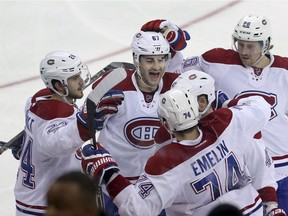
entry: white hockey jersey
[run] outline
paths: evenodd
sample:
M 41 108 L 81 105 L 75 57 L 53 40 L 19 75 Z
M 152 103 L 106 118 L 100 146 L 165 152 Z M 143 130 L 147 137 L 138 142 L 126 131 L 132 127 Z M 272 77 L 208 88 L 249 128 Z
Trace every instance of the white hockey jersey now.
M 67 103 L 50 99 L 51 92 L 48 88 L 40 91 L 32 98 L 27 101 L 26 108 L 25 141 L 23 144 L 22 150 L 16 183 L 14 191 L 16 200 L 16 215 L 44 215 L 46 208 L 46 193 L 51 185 L 60 175 L 73 170 L 81 170 L 81 158 L 77 156 L 76 151 L 84 142 L 80 137 L 77 126 L 76 115 L 77 109 Z
M 154 136 L 161 124 L 158 118 L 157 111 L 159 96 L 166 91 L 169 90 L 172 83 L 180 74 L 166 72 L 163 77 L 156 92 L 149 94 L 142 93 L 137 85 L 135 77 L 135 71 L 127 70 L 127 78 L 119 84 L 114 87 L 115 90 L 122 90 L 125 97 L 123 102 L 118 108 L 118 112 L 110 117 L 106 123 L 105 127 L 99 132 L 98 140 L 113 156 L 119 167 L 122 175 L 132 180 L 138 179 L 148 158 L 154 153 Z M 92 85 L 95 87 L 100 81 Z
M 112 198 L 114 196 L 114 202 L 118 207 L 121 216 L 130 215 L 149 215 L 154 216 L 160 213 L 162 209 L 166 209 L 167 215 L 191 215 L 202 216 L 206 215 L 212 208 L 220 203 L 231 203 L 241 209 L 244 214 L 262 216 L 263 212 L 261 199 L 256 190 L 252 187 L 251 178 L 247 164 L 251 158 L 245 156 L 247 151 L 251 151 L 255 146 L 249 144 L 253 138 L 254 134 L 262 129 L 267 123 L 269 119 L 271 111 L 270 106 L 264 99 L 258 96 L 253 96 L 248 98 L 240 99 L 237 106 L 229 108 L 223 108 L 211 113 L 201 120 L 199 124 L 199 128 L 200 136 L 195 140 L 186 140 L 179 142 L 174 142 L 159 149 L 147 162 L 145 167 L 145 171 L 134 185 L 130 184 L 126 179 L 119 175 L 110 182 L 107 186 L 107 190 Z M 266 157 L 263 151 L 254 155 L 253 160 L 257 161 L 257 157 Z
M 265 144 L 268 148 L 269 152 L 273 159 L 275 165 L 276 179 L 277 181 L 288 175 L 288 106 L 288 99 L 287 95 L 288 89 L 288 59 L 286 58 L 270 54 L 267 54 L 271 61 L 271 62 L 268 66 L 264 68 L 261 74 L 256 75 L 252 67 L 244 67 L 241 62 L 239 55 L 236 51 L 219 48 L 208 51 L 199 57 L 190 57 L 185 60 L 183 64 L 184 71 L 192 69 L 199 69 L 209 74 L 215 79 L 216 89 L 220 89 L 227 93 L 230 98 L 240 98 L 252 95 L 257 95 L 261 96 L 270 104 L 272 108 L 270 120 L 266 127 L 262 130 L 263 140 Z

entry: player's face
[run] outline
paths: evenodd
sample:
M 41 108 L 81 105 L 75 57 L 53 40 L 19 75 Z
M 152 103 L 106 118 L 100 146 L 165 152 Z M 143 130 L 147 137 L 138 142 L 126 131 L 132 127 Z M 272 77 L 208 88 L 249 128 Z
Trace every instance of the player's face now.
M 81 216 L 85 215 L 90 216 L 95 216 L 95 212 L 87 212 L 92 210 L 88 207 L 85 201 L 83 201 L 83 196 L 81 196 L 81 192 L 79 188 L 76 184 L 65 182 L 67 183 L 54 183 L 50 188 L 47 194 L 47 201 L 48 205 L 46 215 L 44 216 Z
M 203 112 L 207 106 L 208 105 L 208 101 L 206 97 L 202 95 L 200 96 L 198 96 L 197 101 L 198 99 L 199 108 L 199 112 Z
M 258 61 L 262 54 L 262 47 L 261 43 L 257 42 L 251 42 L 238 40 L 236 43 L 237 43 L 237 48 L 240 58 L 242 62 L 245 66 L 252 66 Z
M 74 99 L 81 99 L 83 96 L 84 95 L 83 92 L 84 81 L 80 74 L 73 76 L 69 78 L 68 78 L 67 82 L 68 84 L 68 88 L 69 92 L 68 97 Z
M 145 55 L 140 57 L 139 64 L 139 69 L 142 79 L 142 81 L 147 85 L 141 84 L 143 85 L 139 86 L 142 91 L 152 91 L 156 90 L 161 79 L 165 71 L 166 66 L 167 62 L 167 55 Z
M 198 99 L 199 108 L 199 112 L 203 112 L 206 108 L 208 105 L 208 101 L 207 96 L 203 95 L 199 95 L 201 96 L 198 96 L 197 101 Z M 211 105 L 205 113 L 202 113 L 201 118 L 205 117 L 206 116 L 213 111 L 213 109 Z

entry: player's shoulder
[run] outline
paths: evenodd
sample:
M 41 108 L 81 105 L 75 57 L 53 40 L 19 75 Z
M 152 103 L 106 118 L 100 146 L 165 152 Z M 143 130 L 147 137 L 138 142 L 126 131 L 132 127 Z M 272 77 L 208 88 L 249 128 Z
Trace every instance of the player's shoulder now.
M 272 67 L 278 68 L 282 68 L 288 70 L 288 59 L 287 57 L 283 57 L 278 55 L 273 55 L 274 57 L 274 61 L 271 66 Z
M 196 145 L 185 145 L 175 142 L 166 145 L 161 148 L 152 156 L 148 160 L 145 166 L 145 172 L 150 175 L 161 175 L 173 169 L 187 161 L 206 148 L 211 145 L 216 141 L 218 137 L 214 134 L 210 134 L 202 130 L 203 136 L 201 142 Z
M 48 88 L 44 88 L 40 90 L 35 93 L 32 97 L 32 102 L 33 102 L 37 99 L 35 98 L 43 97 L 47 97 L 52 95 L 52 90 Z
M 166 128 L 165 128 L 162 124 L 156 132 L 154 138 L 154 142 L 157 144 L 161 144 L 166 142 L 170 140 L 171 140 L 171 135 Z
M 202 54 L 202 58 L 206 61 L 212 63 L 232 64 L 242 65 L 241 60 L 239 57 L 239 53 L 231 49 L 218 48 L 214 48 Z
M 162 77 L 163 83 L 163 87 L 161 91 L 161 93 L 168 91 L 170 89 L 173 82 L 180 74 L 179 73 L 169 72 L 165 72 L 164 76 Z
M 216 137 L 219 137 L 225 130 L 230 124 L 232 120 L 233 116 L 233 114 L 231 110 L 227 108 L 221 108 L 219 109 L 218 109 L 204 117 L 199 121 L 199 125 L 203 130 L 211 135 L 211 137 L 213 133 Z
M 160 175 L 172 169 L 180 164 L 190 158 L 190 156 L 187 152 L 186 147 L 177 143 L 171 143 L 159 149 L 154 155 L 149 158 L 145 166 L 145 172 L 150 175 Z M 176 156 L 177 153 L 177 158 Z
M 181 73 L 169 72 L 165 72 L 163 78 L 163 80 L 168 81 L 170 81 L 172 83 L 180 74 Z
M 36 102 L 30 107 L 30 111 L 39 117 L 45 120 L 51 120 L 57 118 L 66 118 L 72 115 L 75 111 L 74 107 L 71 105 L 65 102 L 57 100 L 53 100 L 49 99 L 47 100 L 40 100 Z

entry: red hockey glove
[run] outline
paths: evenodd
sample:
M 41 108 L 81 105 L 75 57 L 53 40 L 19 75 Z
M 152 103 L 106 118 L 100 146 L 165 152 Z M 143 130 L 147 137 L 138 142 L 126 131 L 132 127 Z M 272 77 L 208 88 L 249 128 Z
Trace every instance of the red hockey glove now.
M 166 20 L 162 19 L 155 19 L 157 20 L 153 20 L 148 22 L 144 24 L 141 28 L 142 31 L 152 31 L 159 32 L 161 31 L 163 27 L 161 28 L 160 29 L 160 24 Z
M 180 51 L 184 49 L 187 45 L 186 40 L 190 40 L 190 36 L 188 32 L 179 28 L 178 26 L 174 24 L 167 20 L 159 19 L 156 20 L 153 20 L 148 22 L 141 27 L 142 32 L 143 31 L 150 31 L 161 32 L 166 39 L 169 43 L 171 48 L 175 51 Z
M 82 161 L 81 163 L 83 171 L 90 176 L 91 176 L 94 181 L 100 184 L 106 184 L 114 173 L 117 173 L 119 170 L 118 166 L 115 161 L 114 159 L 107 150 L 102 147 L 100 143 L 97 143 L 97 149 L 96 149 L 90 144 L 86 145 L 82 150 Z
M 118 90 L 110 90 L 103 96 L 98 104 L 96 109 L 96 113 L 95 118 L 101 119 L 108 115 L 114 114 L 118 112 L 118 106 L 122 104 L 122 102 L 124 99 L 124 95 L 122 91 Z
M 94 121 L 95 129 L 99 131 L 103 129 L 104 122 L 108 116 L 114 114 L 118 112 L 118 106 L 121 105 L 121 104 L 124 99 L 124 95 L 122 91 L 118 90 L 110 90 L 102 97 L 96 108 L 96 109 L 94 117 Z M 77 120 L 83 125 L 87 128 L 88 128 L 87 122 L 88 118 L 86 104 L 84 104 L 83 107 L 82 111 L 77 113 Z

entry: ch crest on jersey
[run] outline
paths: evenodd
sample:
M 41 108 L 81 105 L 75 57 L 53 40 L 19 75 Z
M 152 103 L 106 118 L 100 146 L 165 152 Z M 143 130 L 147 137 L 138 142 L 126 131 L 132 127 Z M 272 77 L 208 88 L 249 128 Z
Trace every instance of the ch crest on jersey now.
M 183 68 L 185 68 L 191 66 L 195 66 L 199 61 L 199 57 L 197 57 L 199 56 L 195 57 L 185 60 L 183 64 Z
M 264 98 L 271 106 L 271 115 L 269 120 L 271 121 L 273 119 L 278 115 L 275 109 L 275 108 L 277 105 L 278 104 L 277 95 L 273 93 L 269 93 L 261 91 L 257 91 L 250 90 L 242 92 L 234 97 L 235 98 L 243 98 L 251 96 L 260 96 Z
M 154 137 L 161 124 L 158 118 L 154 118 L 142 117 L 143 118 L 139 118 L 133 119 L 126 123 L 124 127 L 124 134 L 126 139 L 128 143 L 137 148 L 146 149 L 151 148 L 154 144 Z

